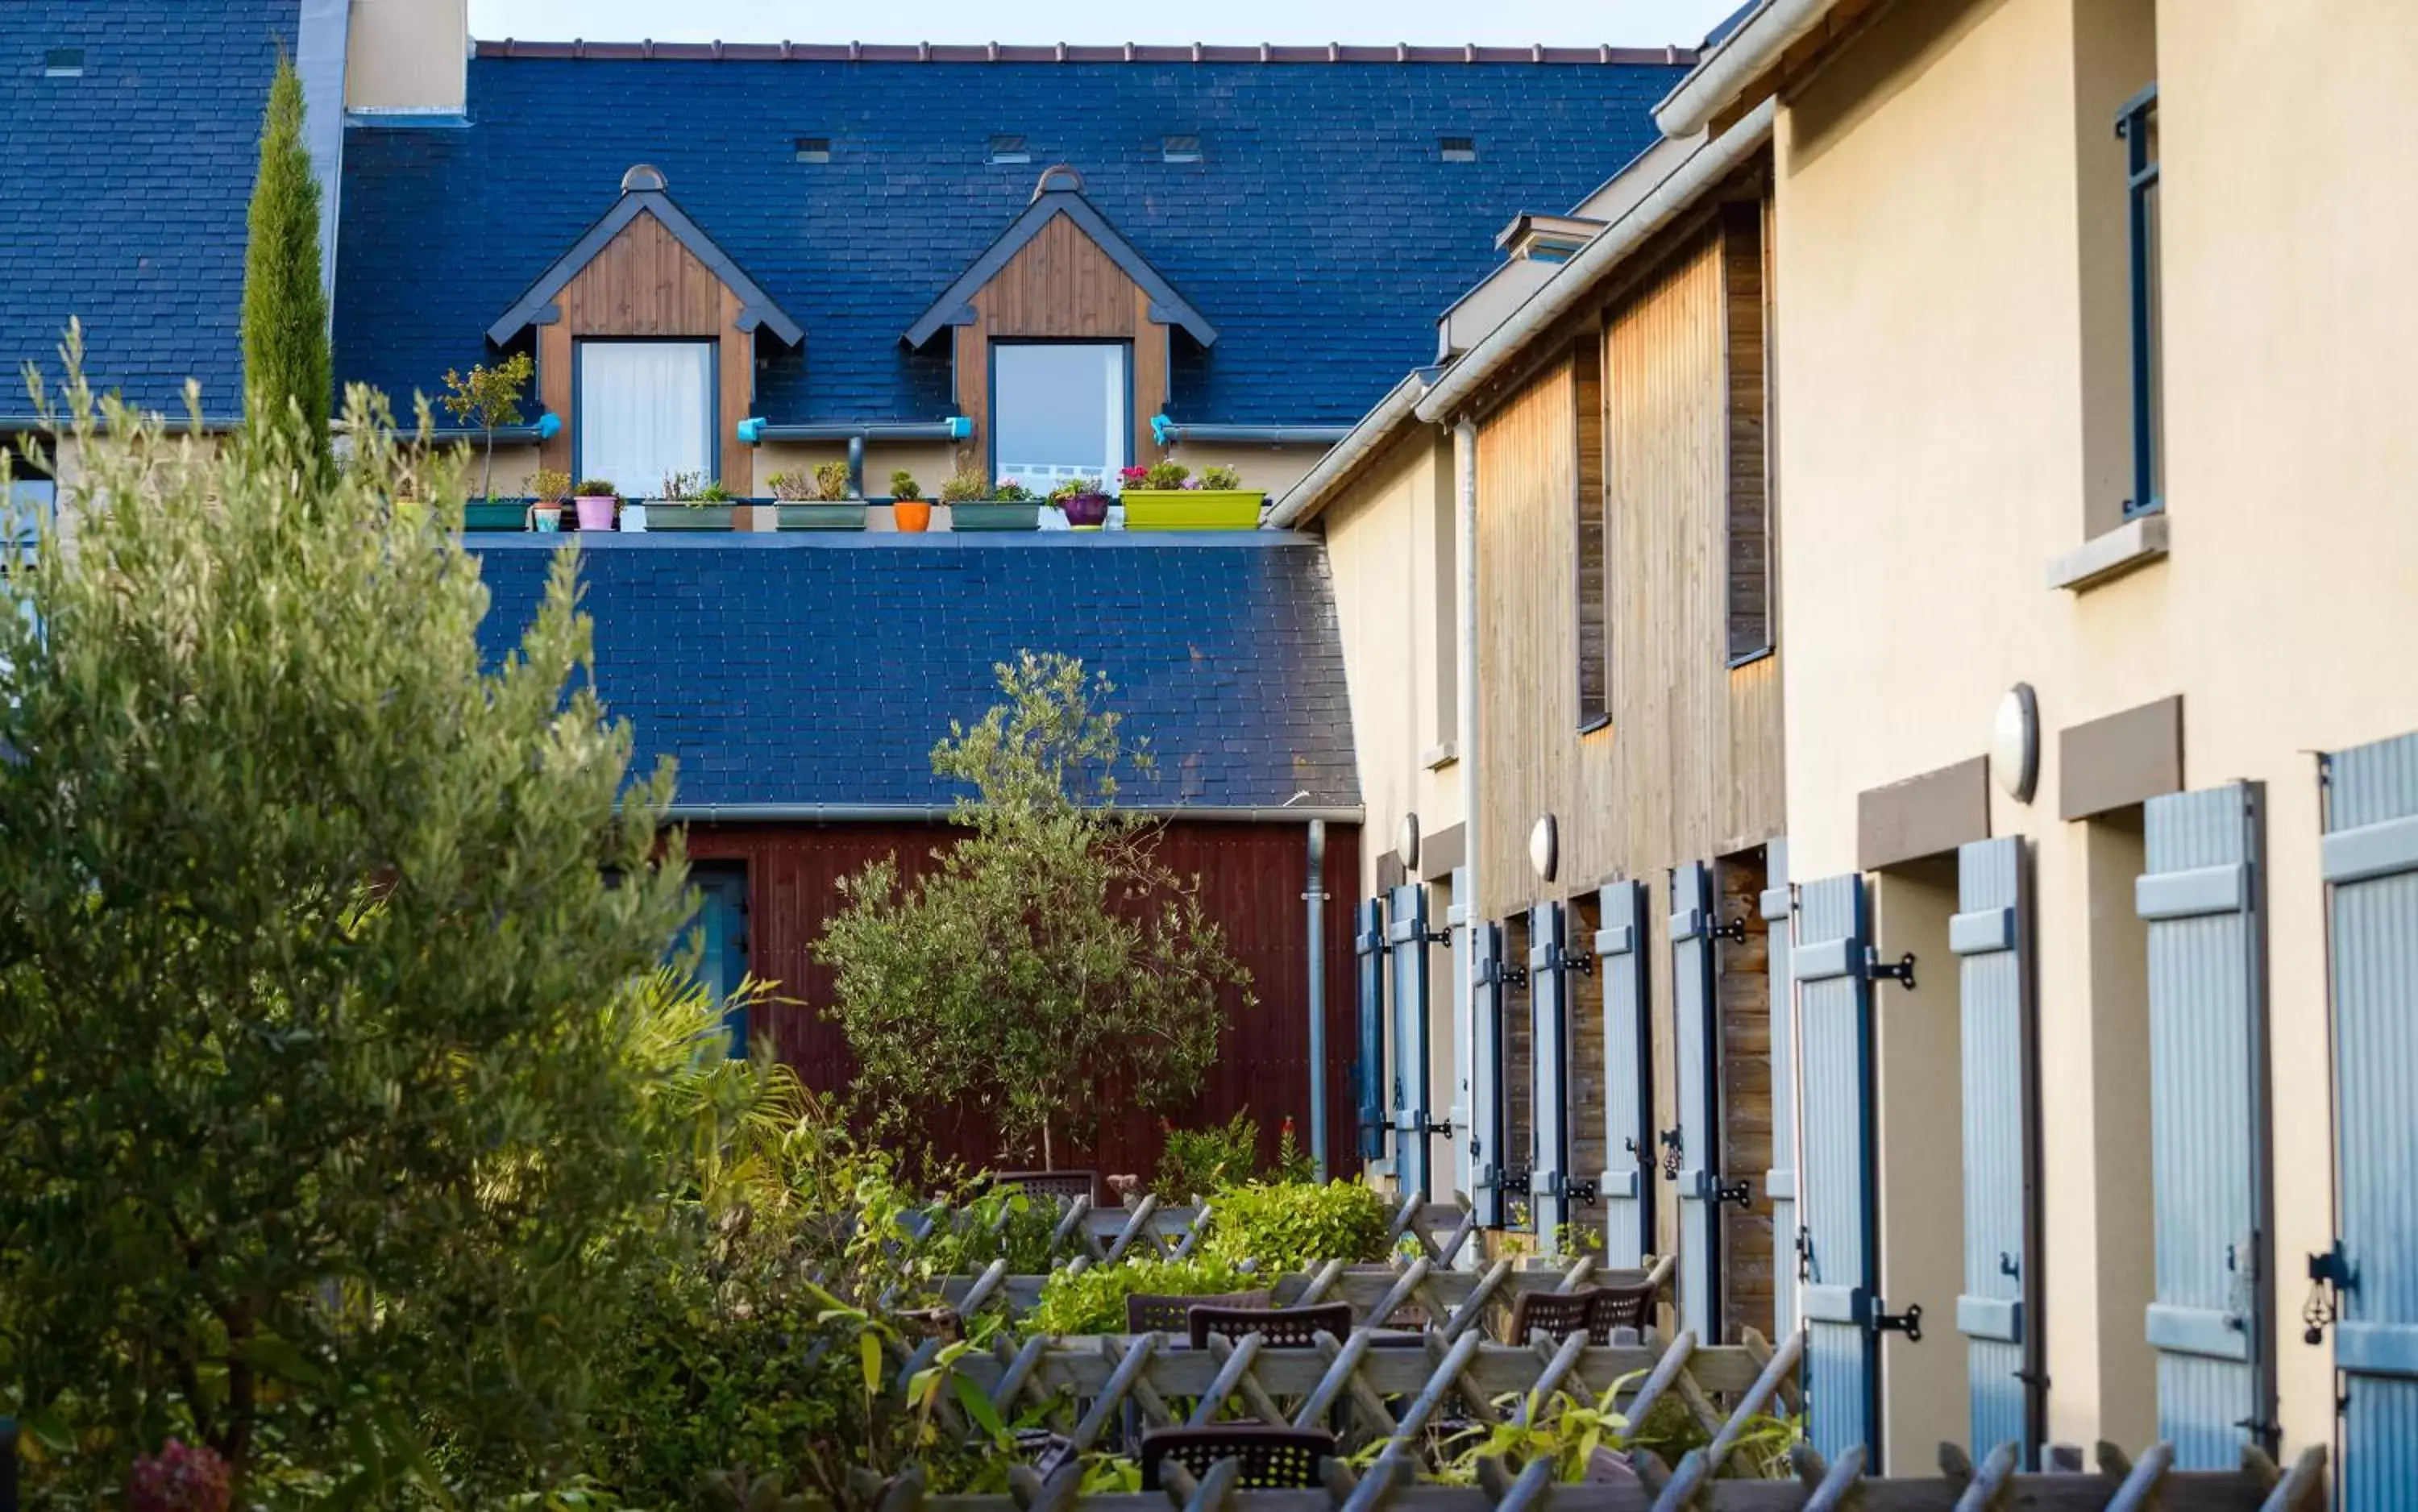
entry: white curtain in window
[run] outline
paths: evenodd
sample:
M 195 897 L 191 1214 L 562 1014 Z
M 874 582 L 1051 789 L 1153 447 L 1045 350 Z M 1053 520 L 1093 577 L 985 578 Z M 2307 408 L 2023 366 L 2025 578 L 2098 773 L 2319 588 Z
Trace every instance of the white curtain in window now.
M 666 477 L 682 472 L 714 478 L 712 417 L 712 343 L 589 341 L 579 345 L 578 447 L 583 476 L 609 479 L 625 498 L 661 497 Z
M 1095 478 L 1113 493 L 1127 454 L 1128 391 L 1125 347 L 1122 344 L 1003 343 L 994 347 L 992 410 L 997 475 L 1045 492 L 1067 478 Z

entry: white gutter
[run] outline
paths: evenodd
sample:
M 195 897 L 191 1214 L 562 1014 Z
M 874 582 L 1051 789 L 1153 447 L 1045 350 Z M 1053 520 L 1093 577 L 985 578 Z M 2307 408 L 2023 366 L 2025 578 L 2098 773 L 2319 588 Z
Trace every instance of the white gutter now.
M 1701 55 L 1697 65 L 1653 111 L 1657 126 L 1668 136 L 1684 137 L 1705 129 L 1715 114 L 1737 98 L 1782 58 L 1787 49 L 1825 22 L 1837 0 L 1768 0 L 1729 34 L 1716 48 Z
M 1293 528 L 1316 515 L 1336 490 L 1359 465 L 1390 441 L 1400 422 L 1412 417 L 1419 398 L 1427 392 L 1435 369 L 1421 369 L 1406 374 L 1385 398 L 1322 456 L 1316 466 L 1281 496 L 1266 519 L 1268 528 Z
M 1698 151 L 1619 219 L 1590 241 L 1508 319 L 1480 341 L 1443 374 L 1416 409 L 1420 420 L 1441 424 L 1454 417 L 1490 378 L 1518 359 L 1528 343 L 1586 299 L 1605 276 L 1689 207 L 1705 191 L 1761 149 L 1772 129 L 1777 102 L 1768 99 Z

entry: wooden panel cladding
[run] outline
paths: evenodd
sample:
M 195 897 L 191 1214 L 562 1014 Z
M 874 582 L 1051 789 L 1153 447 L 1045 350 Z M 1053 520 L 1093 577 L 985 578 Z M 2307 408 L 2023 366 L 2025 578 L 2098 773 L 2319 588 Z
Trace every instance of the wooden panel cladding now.
M 970 457 L 989 456 L 989 344 L 992 340 L 1091 340 L 1128 342 L 1133 424 L 1130 456 L 1143 465 L 1163 454 L 1153 439 L 1149 420 L 1165 409 L 1168 397 L 1169 328 L 1150 319 L 1151 298 L 1075 222 L 1062 215 L 1050 220 L 970 301 L 975 319 L 954 329 L 953 347 L 958 409 L 975 423 Z
M 723 287 L 719 297 L 720 328 L 716 360 L 718 393 L 716 433 L 721 483 L 732 495 L 745 498 L 755 493 L 752 477 L 754 448 L 738 440 L 737 424 L 753 411 L 753 335 L 737 331 L 736 324 L 743 307 L 739 294 Z
M 1773 1127 L 1768 931 L 1751 924 L 1744 939 L 1717 945 L 1716 1005 L 1720 1029 L 1719 1084 L 1722 1171 L 1726 1180 L 1746 1182 L 1751 1199 L 1745 1210 L 1726 1205 L 1722 1209 L 1723 1340 L 1738 1339 L 1744 1327 L 1768 1330 L 1773 1315 L 1776 1245 L 1771 1205 L 1764 1176 L 1772 1165 Z M 1756 919 L 1767 873 L 1765 853 L 1758 850 L 1722 859 L 1716 869 L 1718 915 L 1722 920 Z
M 1756 320 L 1734 320 L 1733 275 L 1745 282 L 1743 245 L 1725 214 L 1696 222 L 1610 307 L 1597 350 L 1602 393 L 1601 444 L 1582 463 L 1584 362 L 1569 356 L 1534 374 L 1481 421 L 1478 441 L 1479 759 L 1482 914 L 1499 919 L 1548 893 L 1576 893 L 1613 875 L 1657 878 L 1671 865 L 1754 847 L 1782 829 L 1782 738 L 1777 656 L 1730 667 L 1732 502 L 1761 488 L 1760 415 L 1750 425 L 1732 413 L 1762 393 L 1735 370 L 1763 371 L 1760 250 L 1752 262 Z M 1569 512 L 1599 464 L 1607 522 L 1605 684 L 1612 729 L 1581 735 L 1582 646 L 1571 607 L 1589 589 Z M 1538 884 L 1527 862 L 1526 839 L 1538 815 L 1556 814 L 1563 853 L 1558 882 Z M 1757 436 L 1752 481 L 1735 480 L 1731 464 L 1741 435 Z M 1731 350 L 1742 324 L 1751 329 L 1752 350 Z
M 1204 907 L 1250 976 L 1251 1005 L 1230 989 L 1226 1031 L 1199 1098 L 1169 1114 L 1177 1127 L 1192 1127 L 1247 1109 L 1260 1123 L 1264 1154 L 1272 1156 L 1281 1121 L 1291 1116 L 1306 1144 L 1309 1081 L 1308 1041 L 1308 935 L 1299 894 L 1308 862 L 1303 824 L 1171 823 L 1158 833 L 1157 855 L 1179 876 L 1199 878 Z M 750 970 L 776 985 L 775 1000 L 758 1016 L 778 1054 L 813 1090 L 844 1094 L 856 1071 L 842 1029 L 822 1016 L 833 1001 L 833 974 L 813 956 L 813 947 L 838 903 L 836 882 L 876 859 L 894 855 L 909 876 L 929 871 L 954 833 L 947 826 L 920 824 L 689 826 L 688 848 L 692 860 L 742 862 L 748 872 Z M 1332 1050 L 1354 1043 L 1354 969 L 1350 908 L 1337 900 L 1325 909 L 1324 955 L 1328 1107 L 1349 1109 L 1348 1056 Z M 1155 1168 L 1161 1141 L 1158 1115 L 1127 1104 L 1110 1115 L 1097 1148 L 1072 1152 L 1060 1143 L 1061 1164 L 1111 1172 L 1147 1172 Z M 997 1141 L 977 1110 L 958 1108 L 929 1122 L 933 1153 L 976 1165 L 998 1166 Z M 1329 825 L 1326 862 L 1330 879 L 1359 875 L 1357 827 Z M 1357 1170 L 1351 1119 L 1330 1119 L 1329 1158 L 1339 1174 Z
M 1602 350 L 1599 340 L 1581 343 L 1571 355 L 1573 380 L 1572 406 L 1575 428 L 1574 554 L 1576 565 L 1575 626 L 1578 683 L 1577 714 L 1583 727 L 1610 717 L 1607 577 L 1609 563 L 1609 534 L 1604 484 L 1604 400 L 1600 368 Z
M 573 406 L 573 344 L 570 328 L 561 322 L 537 326 L 536 380 L 542 410 L 557 415 L 564 422 L 554 436 L 540 442 L 540 466 L 568 473 L 574 469 L 573 427 L 575 420 Z
M 1735 203 L 1724 206 L 1722 221 L 1728 356 L 1727 651 L 1733 662 L 1762 653 L 1771 646 L 1768 463 L 1766 397 L 1768 383 L 1762 205 Z
M 728 328 L 722 317 L 724 288 L 717 277 L 650 214 L 639 214 L 565 286 L 557 303 L 574 336 L 712 337 Z

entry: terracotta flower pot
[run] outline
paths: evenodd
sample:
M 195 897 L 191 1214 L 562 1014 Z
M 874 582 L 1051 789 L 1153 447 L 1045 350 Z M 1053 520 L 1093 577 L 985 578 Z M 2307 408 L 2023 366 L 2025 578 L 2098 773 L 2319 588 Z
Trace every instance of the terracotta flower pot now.
M 609 496 L 579 496 L 574 500 L 576 510 L 578 528 L 584 531 L 601 531 L 613 529 L 617 497 Z
M 893 502 L 894 518 L 897 529 L 903 532 L 923 532 L 928 529 L 933 506 L 929 501 L 899 499 Z

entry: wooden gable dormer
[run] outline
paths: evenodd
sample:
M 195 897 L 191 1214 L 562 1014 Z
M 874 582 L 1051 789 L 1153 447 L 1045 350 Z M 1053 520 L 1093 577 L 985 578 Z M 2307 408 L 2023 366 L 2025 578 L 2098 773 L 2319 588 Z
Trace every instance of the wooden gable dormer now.
M 993 346 L 1024 342 L 1121 342 L 1129 347 L 1131 458 L 1140 463 L 1157 455 L 1150 419 L 1165 409 L 1169 394 L 1171 328 L 1180 327 L 1204 348 L 1217 341 L 1217 330 L 1084 196 L 1082 176 L 1062 163 L 1043 172 L 1027 209 L 933 302 L 903 336 L 909 347 L 922 347 L 944 329 L 951 333 L 956 408 L 973 421 L 973 443 L 986 457 L 994 451 Z
M 620 199 L 487 331 L 488 340 L 500 347 L 530 325 L 537 328 L 537 381 L 541 406 L 567 420 L 560 432 L 541 444 L 541 466 L 569 472 L 596 471 L 607 437 L 583 437 L 578 374 L 583 342 L 711 343 L 704 468 L 736 496 L 753 493 L 753 450 L 737 439 L 736 426 L 754 405 L 755 343 L 763 332 L 790 346 L 803 343 L 804 331 L 669 198 L 662 173 L 643 163 L 624 174 Z

